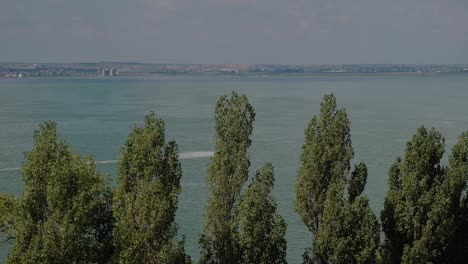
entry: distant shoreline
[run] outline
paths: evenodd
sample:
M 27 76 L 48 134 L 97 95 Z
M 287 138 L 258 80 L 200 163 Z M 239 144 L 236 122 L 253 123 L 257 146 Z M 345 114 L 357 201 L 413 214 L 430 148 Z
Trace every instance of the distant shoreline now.
M 438 73 L 432 72 L 426 73 L 404 72 L 387 72 L 369 73 L 348 72 L 344 73 L 315 73 L 293 74 L 266 74 L 262 75 L 250 74 L 179 74 L 175 73 L 171 74 L 142 74 L 122 75 L 110 77 L 86 76 L 65 75 L 57 76 L 43 76 L 13 77 L 4 77 L 0 76 L 0 80 L 10 80 L 55 79 L 81 79 L 112 80 L 138 78 L 153 78 L 176 77 L 223 77 L 230 78 L 228 77 L 237 78 L 273 78 L 277 77 L 292 78 L 324 77 L 383 77 L 396 76 L 419 77 L 425 76 L 429 77 L 434 76 L 459 76 L 468 77 L 468 73 L 452 72 L 446 72 Z
M 277 65 L 255 64 L 154 64 L 132 63 L 110 63 L 106 62 L 96 63 L 13 63 L 0 63 L 0 78 L 20 78 L 43 77 L 97 77 L 101 78 L 123 76 L 127 77 L 168 76 L 252 76 L 256 77 L 269 76 L 340 76 L 357 75 L 361 76 L 374 75 L 381 75 L 385 76 L 394 75 L 438 75 L 451 74 L 468 75 L 468 64 L 443 64 L 421 65 L 395 64 L 354 64 L 332 65 Z

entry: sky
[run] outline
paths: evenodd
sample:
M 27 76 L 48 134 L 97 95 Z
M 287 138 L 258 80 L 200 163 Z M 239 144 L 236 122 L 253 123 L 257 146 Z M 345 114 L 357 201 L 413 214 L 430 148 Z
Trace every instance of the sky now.
M 35 62 L 85 62 L 114 61 L 160 63 L 255 64 L 372 64 L 377 63 L 410 64 L 435 64 L 468 63 L 468 0 L 0 0 L 0 61 Z

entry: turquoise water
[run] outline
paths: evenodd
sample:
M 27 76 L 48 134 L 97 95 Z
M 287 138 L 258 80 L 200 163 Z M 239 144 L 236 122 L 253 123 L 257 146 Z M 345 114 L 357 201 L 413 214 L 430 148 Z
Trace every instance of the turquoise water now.
M 182 152 L 213 150 L 213 110 L 218 97 L 233 90 L 247 94 L 257 113 L 252 146 L 250 152 L 252 161 L 251 174 L 265 162 L 270 160 L 275 165 L 276 179 L 275 193 L 280 212 L 287 221 L 288 259 L 290 263 L 299 263 L 303 249 L 309 245 L 311 236 L 293 209 L 294 190 L 304 130 L 312 116 L 318 113 L 320 100 L 325 93 L 336 93 L 339 106 L 346 108 L 352 124 L 352 135 L 356 161 L 365 160 L 369 169 L 368 183 L 365 191 L 370 198 L 372 207 L 378 214 L 383 206 L 386 189 L 386 172 L 396 157 L 402 154 L 406 142 L 419 125 L 435 126 L 445 135 L 448 152 L 461 132 L 468 130 L 468 77 L 457 75 L 440 76 L 329 76 L 299 77 L 176 77 L 85 79 L 44 79 L 0 80 L 0 192 L 19 194 L 23 188 L 20 172 L 16 170 L 1 170 L 21 166 L 24 152 L 32 149 L 32 131 L 44 120 L 53 120 L 58 123 L 60 134 L 71 143 L 75 151 L 85 154 L 91 153 L 96 160 L 118 160 L 120 148 L 133 125 L 142 122 L 144 115 L 152 110 L 165 119 L 167 130 L 167 138 L 176 140 Z M 180 229 L 179 234 L 186 236 L 188 253 L 198 260 L 198 236 L 203 225 L 204 206 L 207 197 L 206 174 L 209 158 L 182 160 L 184 172 L 177 219 Z M 116 164 L 100 164 L 97 168 L 116 177 Z M 0 262 L 4 262 L 8 248 L 3 245 L 0 249 Z

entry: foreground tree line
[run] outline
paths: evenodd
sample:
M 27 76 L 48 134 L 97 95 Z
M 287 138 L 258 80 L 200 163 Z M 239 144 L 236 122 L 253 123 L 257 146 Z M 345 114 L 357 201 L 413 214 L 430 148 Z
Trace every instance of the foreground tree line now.
M 18 198 L 8 194 L 0 194 L 0 242 L 13 244 L 8 259 L 8 263 L 152 263 L 175 264 L 193 263 L 184 248 L 184 239 L 178 240 L 175 218 L 182 174 L 177 145 L 174 141 L 166 142 L 164 122 L 154 114 L 146 115 L 143 127 L 135 127 L 130 133 L 122 149 L 118 167 L 117 185 L 111 188 L 109 176 L 98 173 L 92 157 L 84 157 L 72 152 L 71 146 L 58 136 L 55 122 L 44 122 L 34 133 L 34 149 L 26 154 L 22 170 L 25 191 Z M 388 190 L 380 220 L 370 208 L 368 199 L 364 194 L 368 171 L 364 161 L 352 166 L 351 162 L 354 156 L 350 133 L 350 122 L 344 109 L 337 109 L 336 97 L 332 94 L 324 96 L 319 115 L 313 117 L 305 131 L 305 137 L 296 187 L 295 209 L 310 231 L 312 244 L 303 254 L 303 263 L 464 263 L 468 254 L 468 200 L 467 195 L 468 165 L 468 133 L 463 133 L 452 150 L 447 167 L 440 163 L 445 149 L 444 138 L 437 130 L 420 127 L 407 143 L 404 158 L 398 158 L 388 171 Z M 218 100 L 215 111 L 215 152 L 208 170 L 209 197 L 206 205 L 205 224 L 199 239 L 201 253 L 199 264 L 223 264 L 286 263 L 286 223 L 278 213 L 272 190 L 275 181 L 273 164 L 267 163 L 255 173 L 248 186 L 244 186 L 249 179 L 250 159 L 248 153 L 256 113 L 246 97 L 232 93 L 231 97 L 223 96 Z

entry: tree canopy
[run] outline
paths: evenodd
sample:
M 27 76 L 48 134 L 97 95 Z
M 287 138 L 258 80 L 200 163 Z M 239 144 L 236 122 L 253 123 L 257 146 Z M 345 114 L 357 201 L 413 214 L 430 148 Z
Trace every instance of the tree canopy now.
M 238 240 L 236 209 L 238 205 L 242 187 L 247 180 L 250 161 L 247 151 L 251 144 L 251 136 L 253 129 L 253 122 L 255 118 L 255 113 L 246 96 L 239 96 L 233 92 L 230 98 L 223 96 L 217 101 L 215 112 L 215 152 L 210 164 L 208 175 L 209 195 L 206 214 L 206 222 L 200 239 L 201 253 L 200 263 L 222 263 L 227 264 L 240 262 L 240 246 Z
M 144 127 L 134 127 L 122 150 L 122 155 L 119 161 L 119 172 L 118 183 L 115 195 L 113 208 L 116 221 L 116 225 L 114 230 L 117 253 L 115 258 L 118 263 L 156 263 L 171 264 L 190 263 L 190 258 L 185 254 L 183 242 L 176 242 L 177 227 L 174 221 L 178 203 L 178 196 L 181 190 L 180 182 L 182 171 L 179 158 L 177 145 L 173 140 L 166 144 L 165 139 L 165 123 L 152 112 L 145 117 Z
M 107 179 L 97 172 L 93 161 L 91 157 L 84 159 L 78 155 L 71 153 L 71 146 L 58 137 L 55 122 L 45 122 L 34 132 L 34 150 L 25 154 L 25 162 L 22 168 L 22 174 L 25 185 L 23 194 L 17 200 L 14 205 L 10 201 L 10 208 L 14 206 L 15 210 L 6 221 L 9 228 L 9 235 L 14 238 L 13 247 L 8 258 L 8 263 L 107 263 L 113 253 L 112 236 L 113 221 L 112 214 L 112 193 L 107 183 Z
M 351 142 L 350 129 L 350 124 L 345 109 L 337 109 L 336 98 L 333 94 L 325 95 L 321 103 L 320 115 L 313 117 L 305 131 L 305 142 L 302 148 L 301 165 L 296 185 L 296 190 L 295 209 L 311 232 L 315 235 L 318 233 L 320 218 L 323 212 L 324 203 L 327 195 L 327 191 L 330 184 L 340 179 L 346 179 L 354 153 Z
M 449 159 L 449 167 L 441 166 L 441 159 L 444 153 L 445 141 L 441 134 L 437 130 L 420 127 L 407 144 L 404 159 L 398 158 L 389 171 L 389 188 L 381 216 L 383 227 L 386 237 L 383 246 L 384 263 L 457 263 L 463 253 L 465 245 L 462 238 L 466 232 L 463 224 L 465 220 L 463 211 L 466 190 L 467 170 L 467 151 L 468 141 L 465 133 L 460 137 L 459 141 L 454 147 Z
M 296 185 L 296 192 L 295 209 L 314 236 L 313 248 L 306 251 L 303 256 L 305 263 L 374 263 L 378 257 L 379 237 L 379 225 L 376 217 L 370 208 L 366 197 L 361 195 L 365 187 L 367 176 L 367 166 L 362 162 L 356 165 L 350 176 L 349 173 L 354 152 L 351 144 L 350 125 L 345 109 L 337 109 L 335 95 L 325 95 L 321 103 L 320 115 L 313 117 L 305 131 L 305 142 L 302 148 L 301 165 Z M 348 199 L 343 195 L 346 187 L 348 191 Z
M 184 248 L 185 238 L 178 238 L 178 227 L 175 221 L 181 189 L 182 170 L 176 141 L 166 141 L 164 121 L 152 112 L 145 116 L 143 126 L 134 126 L 121 150 L 116 187 L 111 188 L 109 177 L 98 172 L 91 156 L 83 157 L 73 152 L 71 146 L 58 135 L 56 123 L 49 121 L 42 124 L 34 131 L 32 151 L 26 153 L 21 172 L 25 190 L 18 197 L 0 192 L 0 243 L 12 243 L 12 248 L 8 256 L 8 263 L 138 263 L 179 264 L 192 263 Z M 445 150 L 445 138 L 434 128 L 419 127 L 408 142 L 403 156 L 396 159 L 388 171 L 388 188 L 381 217 L 381 226 L 370 206 L 365 191 L 369 171 L 364 161 L 351 166 L 354 153 L 351 138 L 350 122 L 344 109 L 338 109 L 335 96 L 331 94 L 323 97 L 319 115 L 313 116 L 305 131 L 305 136 L 295 190 L 294 208 L 311 233 L 312 247 L 306 249 L 302 260 L 308 264 L 439 263 L 465 263 L 468 249 L 468 132 L 462 133 L 451 151 L 446 166 L 441 163 Z M 208 169 L 207 179 L 209 194 L 206 206 L 205 223 L 199 240 L 201 252 L 199 263 L 204 264 L 286 264 L 286 222 L 279 213 L 274 195 L 275 175 L 273 166 L 269 161 L 252 176 L 248 186 L 244 186 L 249 179 L 250 159 L 249 150 L 255 117 L 255 111 L 244 94 L 240 96 L 233 92 L 231 96 L 223 96 L 218 100 L 215 110 L 215 151 Z M 380 225 L 385 236 L 381 244 Z

